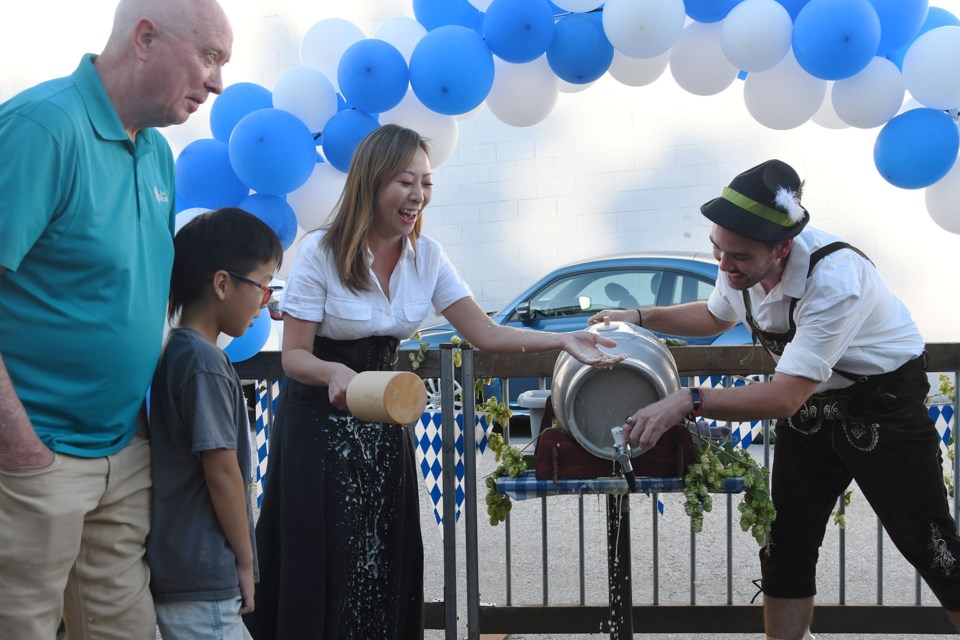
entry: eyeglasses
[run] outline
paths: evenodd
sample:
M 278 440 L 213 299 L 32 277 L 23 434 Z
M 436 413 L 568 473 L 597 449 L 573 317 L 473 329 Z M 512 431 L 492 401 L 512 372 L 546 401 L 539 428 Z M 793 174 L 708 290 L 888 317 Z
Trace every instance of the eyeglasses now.
M 274 288 L 256 281 L 234 272 L 228 271 L 228 275 L 238 280 L 255 286 L 263 291 L 264 295 L 261 304 L 266 305 L 269 303 L 274 292 Z

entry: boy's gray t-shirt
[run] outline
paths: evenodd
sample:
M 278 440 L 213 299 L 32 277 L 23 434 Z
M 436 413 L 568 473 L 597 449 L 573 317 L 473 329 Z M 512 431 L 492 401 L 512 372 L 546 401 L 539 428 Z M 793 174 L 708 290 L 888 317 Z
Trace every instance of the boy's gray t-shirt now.
M 147 542 L 147 555 L 151 570 L 151 591 L 157 601 L 225 600 L 240 595 L 235 559 L 217 518 L 206 483 L 200 456 L 203 451 L 218 449 L 236 450 L 238 464 L 245 484 L 248 520 L 254 555 L 254 578 L 259 579 L 251 503 L 251 450 L 248 412 L 240 381 L 226 353 L 191 329 L 179 328 L 171 332 L 152 383 L 150 414 L 153 489 L 151 530 Z

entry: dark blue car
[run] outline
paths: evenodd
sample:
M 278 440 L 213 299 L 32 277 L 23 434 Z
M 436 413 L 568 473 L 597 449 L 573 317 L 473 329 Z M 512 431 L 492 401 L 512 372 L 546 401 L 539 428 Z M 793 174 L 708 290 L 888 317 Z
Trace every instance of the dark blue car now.
M 718 272 L 717 262 L 710 255 L 690 252 L 662 252 L 615 255 L 571 264 L 552 271 L 492 316 L 494 322 L 508 326 L 554 332 L 566 332 L 586 328 L 589 316 L 605 309 L 633 309 L 654 306 L 666 306 L 708 299 L 714 287 Z M 751 343 L 749 331 L 740 323 L 718 336 L 700 337 L 658 334 L 662 337 L 683 340 L 692 345 L 735 345 Z M 433 348 L 450 341 L 457 333 L 449 323 L 421 329 L 421 338 Z M 515 403 L 520 392 L 539 388 L 539 380 L 535 378 L 510 378 L 509 383 L 510 408 L 520 415 L 527 412 Z M 500 396 L 501 384 L 489 385 L 486 392 Z M 416 349 L 419 345 L 412 340 L 401 343 L 401 349 Z M 429 389 L 438 387 L 434 381 L 427 381 Z

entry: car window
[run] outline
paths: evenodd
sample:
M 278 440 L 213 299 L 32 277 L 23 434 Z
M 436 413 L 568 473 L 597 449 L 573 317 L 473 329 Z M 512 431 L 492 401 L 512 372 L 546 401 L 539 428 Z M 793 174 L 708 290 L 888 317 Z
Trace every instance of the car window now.
M 714 282 L 700 279 L 694 275 L 677 273 L 671 280 L 671 288 L 663 287 L 660 292 L 660 304 L 667 306 L 671 305 L 708 300 L 715 286 Z
M 531 310 L 539 317 L 549 317 L 588 314 L 605 309 L 629 309 L 653 306 L 656 302 L 662 276 L 659 271 L 617 270 L 608 270 L 569 275 L 554 281 L 539 291 L 530 301 Z

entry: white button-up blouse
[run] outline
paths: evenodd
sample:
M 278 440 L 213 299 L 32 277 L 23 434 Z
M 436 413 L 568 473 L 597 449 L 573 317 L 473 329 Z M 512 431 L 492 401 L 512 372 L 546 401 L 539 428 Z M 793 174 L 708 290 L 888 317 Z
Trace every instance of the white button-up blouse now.
M 386 297 L 372 269 L 370 273 L 373 289 L 358 293 L 351 291 L 340 281 L 331 252 L 325 250 L 320 242 L 325 232 L 317 231 L 303 237 L 287 280 L 281 303 L 281 310 L 298 319 L 318 323 L 317 335 L 337 340 L 348 340 L 374 336 L 392 336 L 402 340 L 410 337 L 428 315 L 431 307 L 439 312 L 472 293 L 445 254 L 441 245 L 427 236 L 420 236 L 415 252 L 408 238 L 404 238 L 404 248 L 389 283 L 390 299 Z M 372 265 L 374 255 L 368 250 L 368 263 Z

